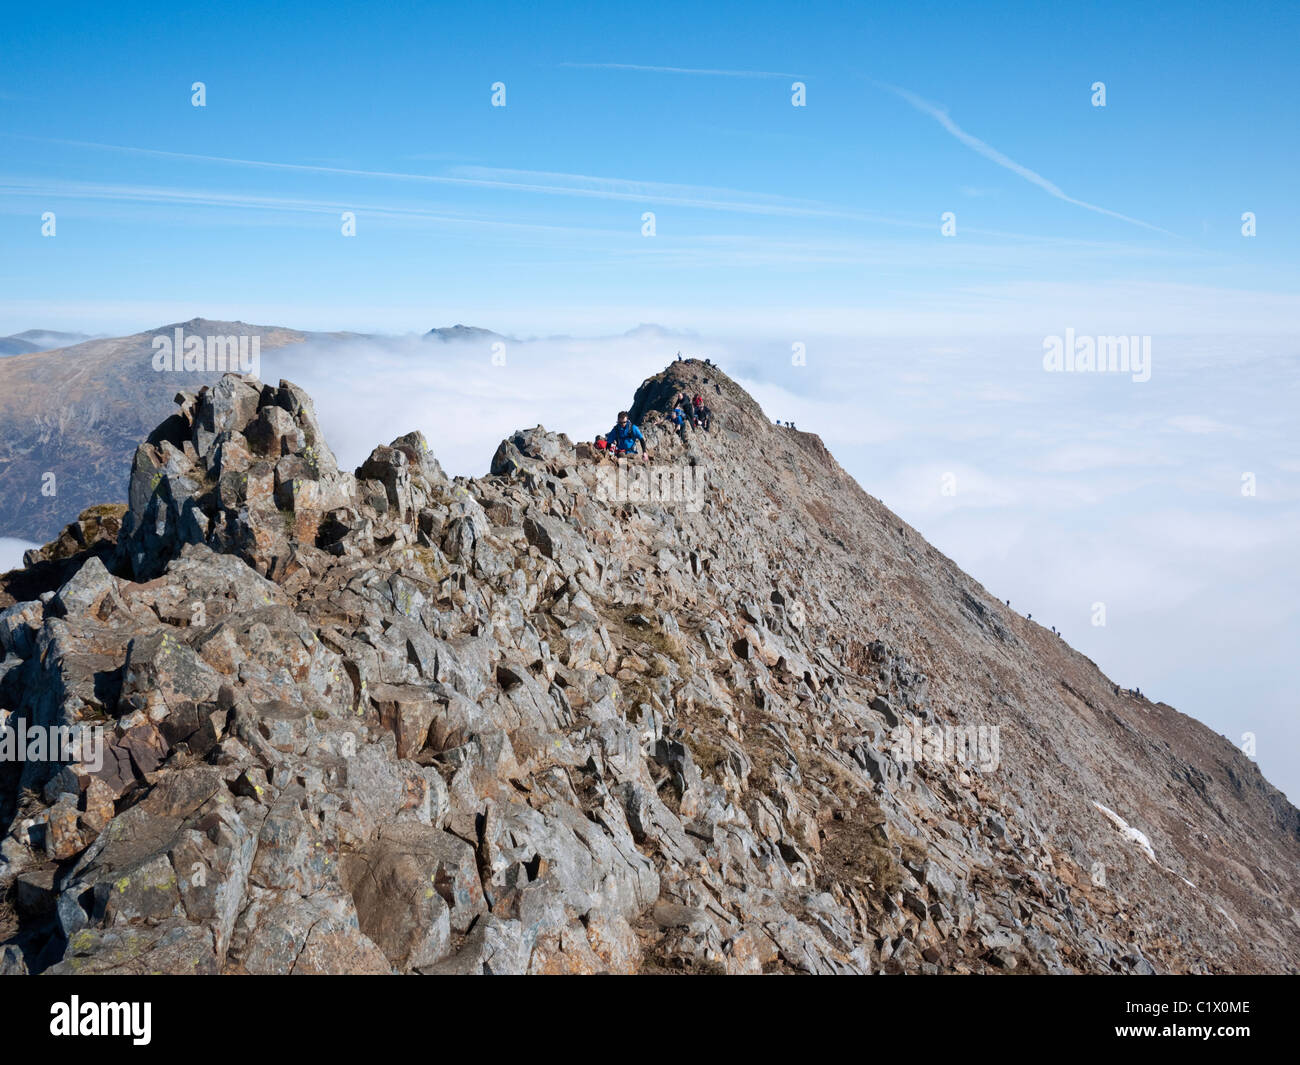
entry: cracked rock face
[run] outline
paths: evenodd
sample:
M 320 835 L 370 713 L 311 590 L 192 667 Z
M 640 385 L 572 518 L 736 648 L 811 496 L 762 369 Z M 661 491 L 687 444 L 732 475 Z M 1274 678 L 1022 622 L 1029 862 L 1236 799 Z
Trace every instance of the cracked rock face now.
M 302 390 L 234 376 L 176 398 L 178 410 L 137 448 L 127 507 L 93 507 L 0 584 L 0 697 L 10 736 L 76 733 L 77 747 L 0 760 L 0 972 L 183 973 L 1002 972 L 1295 971 L 1300 961 L 1300 816 L 1227 742 L 1169 708 L 1123 693 L 1059 639 L 1010 612 L 848 478 L 814 435 L 772 426 L 749 396 L 715 368 L 688 359 L 644 383 L 632 407 L 655 461 L 625 468 L 538 425 L 502 441 L 486 478 L 448 479 L 418 432 L 378 447 L 354 473 L 340 470 Z M 716 414 L 708 432 L 674 431 L 664 415 L 679 392 L 702 393 Z

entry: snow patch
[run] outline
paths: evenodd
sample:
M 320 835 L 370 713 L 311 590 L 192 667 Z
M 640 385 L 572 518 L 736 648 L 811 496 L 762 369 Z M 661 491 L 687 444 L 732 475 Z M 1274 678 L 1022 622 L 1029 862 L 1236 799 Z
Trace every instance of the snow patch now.
M 1131 826 L 1119 815 L 1107 807 L 1094 800 L 1093 805 L 1114 824 L 1121 834 L 1141 848 L 1149 860 L 1155 864 L 1159 865 L 1149 839 L 1143 832 Z

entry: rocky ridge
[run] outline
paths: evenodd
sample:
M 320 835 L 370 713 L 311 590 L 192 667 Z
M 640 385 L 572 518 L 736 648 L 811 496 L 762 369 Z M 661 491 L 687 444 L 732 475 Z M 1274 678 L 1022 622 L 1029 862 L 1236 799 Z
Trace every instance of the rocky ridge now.
M 1170 708 L 1123 693 L 1061 640 L 1005 608 L 845 475 L 815 435 L 773 426 L 750 397 L 716 368 L 687 359 L 642 384 L 631 410 L 651 443 L 659 491 L 540 425 L 503 440 L 486 478 L 448 479 L 417 432 L 380 447 L 354 472 L 340 471 L 302 390 L 229 375 L 193 394 L 135 451 L 128 507 L 91 510 L 1 584 L 0 699 L 12 725 L 97 727 L 103 758 L 0 762 L 1 972 L 1030 972 L 1295 971 L 1300 963 L 1300 815 L 1230 743 Z M 961 727 L 997 728 L 997 765 L 901 755 L 895 731 Z M 705 392 L 717 415 L 711 433 L 672 434 L 662 415 L 680 389 Z

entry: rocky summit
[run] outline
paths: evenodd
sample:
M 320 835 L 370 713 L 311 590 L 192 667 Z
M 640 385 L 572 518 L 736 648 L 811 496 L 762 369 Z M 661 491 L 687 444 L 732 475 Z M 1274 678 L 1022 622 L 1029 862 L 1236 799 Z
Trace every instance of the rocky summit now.
M 340 470 L 305 393 L 234 375 L 176 397 L 177 410 L 135 450 L 127 507 L 94 507 L 0 582 L 0 704 L 6 712 L 0 778 L 0 971 L 67 973 L 1008 973 L 1296 972 L 1300 965 L 1300 815 L 1233 744 L 1171 708 L 1120 689 L 1055 634 L 1011 611 L 850 479 L 814 434 L 772 424 L 749 395 L 714 366 L 686 359 L 643 383 L 631 408 L 652 453 L 623 464 L 538 425 L 503 440 L 486 477 L 449 480 L 417 431 L 378 447 L 358 470 Z M 709 431 L 672 428 L 667 415 L 681 390 L 705 396 L 715 415 Z

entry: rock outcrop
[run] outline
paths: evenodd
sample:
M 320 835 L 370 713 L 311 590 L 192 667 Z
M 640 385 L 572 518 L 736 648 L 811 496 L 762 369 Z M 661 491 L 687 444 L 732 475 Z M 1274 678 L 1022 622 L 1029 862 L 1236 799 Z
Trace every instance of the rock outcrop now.
M 89 512 L 0 587 L 0 697 L 11 740 L 68 730 L 76 747 L 0 760 L 0 971 L 226 973 L 945 972 L 1295 971 L 1300 964 L 1300 816 L 1227 741 L 1168 707 L 1120 693 L 1085 657 L 999 603 L 847 477 L 814 435 L 773 426 L 749 396 L 715 368 L 688 359 L 644 383 L 632 405 L 655 459 L 622 467 L 539 426 L 502 441 L 486 478 L 448 479 L 418 432 L 379 446 L 355 472 L 340 471 L 302 390 L 229 375 L 191 395 L 135 452 L 127 510 Z M 718 416 L 710 433 L 671 433 L 662 412 L 681 389 L 704 392 Z M 969 739 L 966 758 L 945 738 Z
M 0 535 L 36 540 L 55 536 L 71 515 L 96 505 L 125 500 L 130 458 L 138 443 L 171 411 L 171 398 L 182 381 L 190 388 L 216 384 L 230 364 L 223 362 L 219 369 L 188 369 L 181 373 L 160 372 L 154 365 L 159 337 L 174 341 L 177 333 L 206 343 L 229 338 L 257 338 L 259 352 L 268 353 L 321 336 L 275 327 L 196 319 L 125 337 L 88 340 L 71 335 L 48 339 L 71 346 L 55 351 L 36 351 L 0 359 Z

